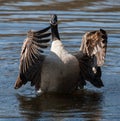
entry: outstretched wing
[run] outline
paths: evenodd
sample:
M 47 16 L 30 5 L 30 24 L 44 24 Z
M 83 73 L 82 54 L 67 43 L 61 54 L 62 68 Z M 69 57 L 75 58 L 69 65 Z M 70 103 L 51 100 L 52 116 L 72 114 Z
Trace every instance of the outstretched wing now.
M 18 71 L 20 71 L 17 79 L 15 83 L 15 89 L 21 88 L 20 87 L 24 84 L 25 84 L 29 81 L 31 82 L 31 86 L 34 86 L 35 84 L 36 89 L 40 88 L 36 86 L 40 85 L 41 73 L 42 62 L 44 61 L 44 57 L 46 56 L 42 55 L 43 51 L 42 49 L 47 47 L 47 44 L 46 43 L 50 41 L 50 38 L 47 37 L 49 37 L 51 33 L 45 33 L 51 28 L 49 27 L 48 27 L 44 29 L 39 31 L 31 31 L 31 30 L 27 33 L 27 37 L 24 42 L 22 48 L 20 60 L 20 68 L 19 66 L 20 70 Z
M 101 79 L 101 74 L 102 74 L 100 66 L 102 66 L 104 63 L 106 53 L 107 45 L 107 35 L 105 31 L 101 29 L 98 31 L 87 32 L 83 37 L 81 46 L 80 51 L 81 52 L 79 52 L 75 55 L 79 62 L 80 71 L 79 78 L 79 87 L 83 88 L 86 84 L 86 80 L 89 81 L 95 86 L 99 88 L 103 86 L 103 83 Z
M 83 37 L 81 46 L 80 51 L 81 51 L 86 54 L 90 57 L 94 56 L 94 57 L 96 61 L 96 65 L 98 66 L 102 66 L 104 63 L 106 53 L 107 45 L 107 36 L 106 32 L 102 29 L 98 30 L 100 31 L 87 32 Z

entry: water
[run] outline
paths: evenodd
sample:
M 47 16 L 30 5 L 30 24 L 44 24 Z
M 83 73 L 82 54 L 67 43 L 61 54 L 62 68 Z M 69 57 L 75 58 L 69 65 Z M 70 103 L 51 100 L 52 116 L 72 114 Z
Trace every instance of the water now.
M 44 0 L 40 2 L 39 0 L 11 0 L 7 1 L 1 0 L 0 3 L 0 121 L 15 121 L 13 120 L 22 121 L 120 121 L 120 94 L 119 96 L 120 88 L 120 40 L 119 42 L 120 34 L 120 0 L 103 0 L 99 1 L 95 0 Z M 29 84 L 26 85 L 19 90 L 14 90 L 13 86 L 18 74 L 19 59 L 21 47 L 23 41 L 26 36 L 27 31 L 31 29 L 38 30 L 48 26 L 49 24 L 50 14 L 57 13 L 58 14 L 59 24 L 59 29 L 61 38 L 64 44 L 69 51 L 77 51 L 80 45 L 81 39 L 84 33 L 88 31 L 97 30 L 101 28 L 106 30 L 108 34 L 108 46 L 106 60 L 105 64 L 102 68 L 103 73 L 102 78 L 104 81 L 105 88 L 97 89 L 89 84 L 88 83 L 84 90 L 71 95 L 44 95 L 39 97 L 35 95 L 34 88 L 30 87 Z

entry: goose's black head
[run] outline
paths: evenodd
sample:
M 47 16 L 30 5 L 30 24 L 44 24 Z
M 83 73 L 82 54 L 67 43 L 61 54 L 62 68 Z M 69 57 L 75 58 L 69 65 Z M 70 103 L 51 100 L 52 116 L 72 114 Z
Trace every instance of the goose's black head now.
M 50 24 L 51 26 L 52 38 L 53 41 L 58 40 L 60 40 L 58 29 L 58 25 L 57 16 L 58 15 L 55 14 L 51 15 Z
M 53 25 L 57 25 L 57 16 L 58 15 L 55 14 L 51 15 L 51 17 L 50 24 Z

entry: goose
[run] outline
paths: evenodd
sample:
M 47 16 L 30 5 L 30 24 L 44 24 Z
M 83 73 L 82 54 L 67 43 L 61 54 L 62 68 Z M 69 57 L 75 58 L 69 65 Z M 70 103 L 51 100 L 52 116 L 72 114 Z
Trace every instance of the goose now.
M 71 53 L 67 51 L 65 47 L 60 38 L 60 36 L 58 30 L 58 23 L 57 16 L 58 15 L 55 14 L 51 15 L 50 26 L 41 30 L 37 31 L 29 31 L 25 40 L 22 47 L 20 59 L 19 73 L 16 81 L 14 87 L 16 89 L 20 88 L 23 85 L 30 81 L 31 82 L 31 86 L 35 86 L 35 90 L 37 91 L 44 92 L 67 93 L 71 93 L 79 89 L 77 88 L 81 88 L 83 89 L 86 84 L 87 80 L 88 81 L 93 85 L 98 88 L 100 88 L 104 86 L 102 81 L 101 78 L 102 73 L 101 70 L 101 66 L 104 64 L 107 46 L 107 34 L 105 30 L 101 29 L 96 31 L 88 32 L 85 33 L 82 39 L 82 42 L 80 48 L 77 53 Z M 52 39 L 50 51 L 45 55 L 43 52 L 43 48 L 47 48 L 47 44 L 50 40 L 49 36 L 52 35 Z M 51 29 L 50 33 L 49 34 L 48 30 Z

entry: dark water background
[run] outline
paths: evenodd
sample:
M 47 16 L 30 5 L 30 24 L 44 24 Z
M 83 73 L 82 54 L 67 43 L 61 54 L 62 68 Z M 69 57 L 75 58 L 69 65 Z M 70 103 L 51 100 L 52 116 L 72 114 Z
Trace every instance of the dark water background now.
M 120 0 L 55 0 L 10 0 L 6 1 L 4 0 L 0 0 L 0 121 L 12 121 L 16 120 L 19 121 L 119 121 L 120 119 Z M 97 30 L 101 28 L 106 30 L 108 34 L 108 46 L 106 60 L 105 64 L 102 68 L 103 73 L 102 78 L 104 82 L 105 87 L 101 89 L 97 89 L 87 83 L 86 89 L 77 93 L 79 94 L 67 95 L 46 95 L 39 97 L 35 95 L 34 88 L 30 87 L 29 84 L 25 85 L 24 87 L 17 91 L 12 88 L 16 79 L 18 73 L 19 59 L 20 52 L 22 43 L 26 35 L 27 31 L 31 29 L 38 30 L 45 27 L 49 25 L 50 14 L 57 13 L 58 14 L 59 22 L 59 27 L 60 35 L 66 47 L 69 51 L 77 51 L 80 45 L 81 39 L 84 33 L 88 31 Z

